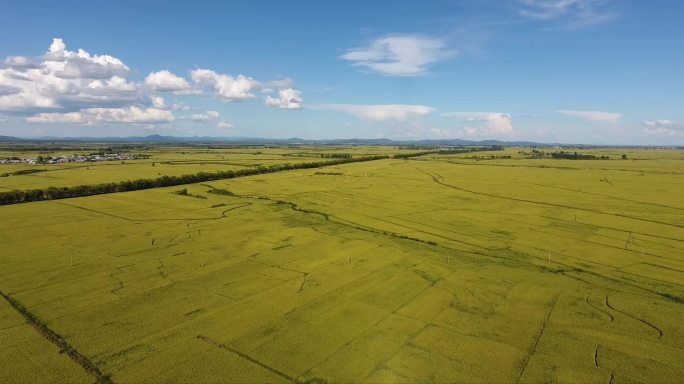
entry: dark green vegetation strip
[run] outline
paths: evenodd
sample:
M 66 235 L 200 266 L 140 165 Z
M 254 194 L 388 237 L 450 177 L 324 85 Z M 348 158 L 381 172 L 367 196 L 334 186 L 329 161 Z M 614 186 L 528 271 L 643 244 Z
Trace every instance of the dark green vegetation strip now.
M 32 326 L 46 339 L 60 348 L 60 353 L 64 353 L 89 373 L 96 378 L 96 382 L 102 384 L 113 384 L 113 381 L 108 376 L 104 375 L 94 363 L 76 350 L 63 338 L 50 329 L 47 325 L 30 312 L 19 302 L 10 296 L 0 290 L 0 295 L 18 312 L 25 318 L 28 323 Z
M 421 152 L 417 152 L 404 154 L 395 154 L 393 158 L 399 158 L 404 159 L 417 157 L 427 155 L 440 155 L 459 154 L 475 152 L 498 151 L 502 151 L 505 149 L 500 146 L 492 146 L 490 147 L 476 147 L 460 148 L 444 149 L 430 150 Z
M 23 169 L 25 170 L 21 170 L 9 173 L 4 173 L 0 174 L 0 177 L 18 176 L 21 175 L 36 173 L 47 171 L 44 169 Z
M 164 176 L 154 179 L 143 179 L 91 185 L 83 185 L 68 187 L 27 190 L 23 191 L 17 190 L 6 192 L 0 192 L 0 205 L 5 205 L 47 200 L 52 200 L 131 191 L 196 183 L 215 180 L 227 179 L 292 170 L 316 168 L 327 166 L 386 159 L 390 156 L 365 156 L 356 158 L 345 158 L 328 161 L 305 163 L 270 165 L 247 169 L 222 171 L 210 173 L 202 172 L 194 174 L 177 176 Z

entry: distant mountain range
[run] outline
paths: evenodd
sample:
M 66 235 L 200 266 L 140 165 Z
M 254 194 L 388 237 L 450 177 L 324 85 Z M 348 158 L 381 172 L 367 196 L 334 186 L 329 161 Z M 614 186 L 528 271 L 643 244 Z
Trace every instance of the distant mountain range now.
M 296 138 L 279 139 L 269 138 L 239 137 L 220 137 L 198 136 L 186 137 L 166 136 L 156 134 L 147 136 L 115 137 L 52 137 L 22 138 L 0 135 L 0 143 L 35 143 L 39 144 L 76 142 L 83 143 L 100 143 L 105 144 L 128 143 L 173 144 L 223 144 L 246 145 L 363 145 L 390 146 L 441 146 L 474 145 L 492 146 L 549 147 L 557 146 L 570 147 L 606 147 L 610 145 L 598 145 L 547 143 L 524 141 L 511 141 L 489 140 L 478 141 L 457 139 L 396 140 L 384 138 L 374 139 L 324 139 L 316 140 Z M 635 146 L 617 146 L 613 147 L 637 147 Z
M 138 143 L 203 144 L 236 144 L 247 145 L 251 144 L 260 145 L 272 144 L 287 145 L 303 144 L 308 145 L 371 145 L 390 146 L 405 145 L 428 146 L 463 145 L 512 146 L 549 146 L 555 144 L 550 144 L 522 141 L 506 141 L 492 140 L 476 141 L 456 139 L 430 140 L 393 140 L 384 138 L 376 139 L 330 139 L 315 140 L 296 138 L 279 139 L 246 137 L 219 137 L 197 136 L 187 137 L 165 136 L 155 134 L 141 137 L 52 137 L 22 138 L 7 136 L 0 136 L 0 142 L 9 143 L 62 143 L 71 142 L 94 143 Z

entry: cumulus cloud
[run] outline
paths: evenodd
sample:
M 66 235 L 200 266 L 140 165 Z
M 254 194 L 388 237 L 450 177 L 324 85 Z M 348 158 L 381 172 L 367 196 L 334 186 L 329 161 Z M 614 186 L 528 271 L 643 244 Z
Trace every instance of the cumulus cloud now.
M 191 72 L 192 80 L 200 86 L 206 86 L 212 88 L 216 97 L 223 101 L 230 102 L 239 102 L 254 98 L 255 96 L 253 92 L 257 90 L 261 87 L 260 83 L 252 78 L 241 75 L 235 77 L 225 74 L 220 74 L 212 70 L 204 69 L 196 69 Z
M 589 121 L 593 122 L 612 123 L 616 123 L 621 121 L 623 117 L 622 113 L 607 112 L 597 111 L 589 111 L 567 110 L 558 110 L 557 113 L 579 118 Z
M 23 56 L 9 56 L 4 60 L 4 64 L 9 67 L 18 68 L 34 68 L 38 66 L 31 58 Z
M 18 87 L 7 85 L 0 84 L 0 96 L 16 94 L 21 92 L 21 89 Z
M 233 125 L 225 121 L 220 121 L 219 123 L 218 121 L 217 127 L 221 129 L 229 129 L 233 127 Z
M 88 105 L 112 105 L 142 101 L 142 95 L 137 84 L 126 79 L 129 69 L 121 60 L 109 55 L 93 55 L 81 49 L 76 52 L 69 51 L 61 39 L 56 38 L 39 63 L 35 64 L 27 58 L 19 56 L 9 56 L 4 62 L 11 66 L 0 70 L 0 85 L 6 91 L 0 93 L 0 111 L 20 111 L 44 109 L 68 109 Z M 12 88 L 13 92 L 6 92 Z
M 380 105 L 365 105 L 343 104 L 321 104 L 311 106 L 311 109 L 345 113 L 352 115 L 360 119 L 380 122 L 385 121 L 404 121 L 409 119 L 427 115 L 434 111 L 434 108 L 421 105 L 404 105 L 400 104 Z
M 162 97 L 156 96 L 152 96 L 151 99 L 153 107 L 159 109 L 167 109 L 167 105 L 165 99 Z
M 278 97 L 274 98 L 267 95 L 265 105 L 269 107 L 275 107 L 283 109 L 301 109 L 303 101 L 301 97 L 301 91 L 290 88 L 278 90 Z
M 372 40 L 367 46 L 351 49 L 345 54 L 341 56 L 342 59 L 353 62 L 353 65 L 367 68 L 373 71 L 386 76 L 415 76 L 425 74 L 429 66 L 454 54 L 448 51 L 444 42 L 440 39 L 419 35 L 389 35 Z
M 465 132 L 470 135 L 483 134 L 506 134 L 513 133 L 513 128 L 511 115 L 507 113 L 495 112 L 448 112 L 441 115 L 446 118 L 456 119 L 465 121 L 469 124 L 465 127 Z
M 684 136 L 684 123 L 680 123 L 669 120 L 663 119 L 661 120 L 653 120 L 655 121 L 647 120 L 643 121 L 644 128 L 644 132 L 651 135 L 660 136 Z
M 218 111 L 211 111 L 209 110 L 205 112 L 207 113 L 201 114 L 194 114 L 190 116 L 190 120 L 197 122 L 209 122 L 207 121 L 218 119 L 220 115 Z
M 609 10 L 612 0 L 517 0 L 522 6 L 520 13 L 522 15 L 533 19 L 542 20 L 553 20 L 561 18 L 568 18 L 573 26 L 586 26 L 604 23 L 613 20 L 616 16 Z
M 154 108 L 147 108 L 135 106 L 122 108 L 91 108 L 83 109 L 77 112 L 59 113 L 40 113 L 25 119 L 27 123 L 68 123 L 83 124 L 116 123 L 153 124 L 173 122 L 175 118 L 171 111 Z
M 286 109 L 300 109 L 302 102 L 301 92 L 295 89 L 293 79 L 285 78 L 264 83 L 243 75 L 233 76 L 206 69 L 194 69 L 187 79 L 165 69 L 149 73 L 141 83 L 129 79 L 131 70 L 123 61 L 111 55 L 89 53 L 83 49 L 69 50 L 63 39 L 55 38 L 42 56 L 31 58 L 24 56 L 7 56 L 0 64 L 0 113 L 20 116 L 30 123 L 60 123 L 89 124 L 130 123 L 142 127 L 146 124 L 166 123 L 176 121 L 172 111 L 192 109 L 180 99 L 169 105 L 162 95 L 170 93 L 174 95 L 190 95 L 209 94 L 222 101 L 237 102 L 256 98 L 255 93 L 260 90 L 267 90 L 266 106 Z M 212 121 L 226 128 L 227 122 L 219 122 L 219 113 L 214 110 L 181 118 L 204 122 Z
M 181 94 L 190 93 L 193 91 L 190 83 L 186 79 L 176 75 L 167 70 L 162 70 L 160 71 L 150 73 L 145 79 L 145 84 L 154 90 L 160 92 L 173 92 L 176 94 Z
M 105 79 L 114 76 L 126 76 L 130 69 L 119 59 L 109 55 L 92 55 L 81 48 L 76 52 L 68 51 L 65 44 L 62 39 L 55 38 L 44 58 L 42 65 L 48 68 L 55 76 L 68 79 L 86 78 L 91 79 Z

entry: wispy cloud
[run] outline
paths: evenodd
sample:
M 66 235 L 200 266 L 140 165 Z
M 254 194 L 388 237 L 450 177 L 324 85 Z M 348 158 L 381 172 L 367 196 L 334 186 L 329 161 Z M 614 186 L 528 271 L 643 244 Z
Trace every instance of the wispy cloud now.
M 189 117 L 190 120 L 197 122 L 208 122 L 212 120 L 218 119 L 220 115 L 219 112 L 215 111 L 207 110 L 206 113 L 200 114 L 194 114 Z
M 233 125 L 225 121 L 221 121 L 217 123 L 217 128 L 224 129 L 228 129 L 233 128 Z
M 570 26 L 580 27 L 605 23 L 613 20 L 617 15 L 610 9 L 613 2 L 612 0 L 517 0 L 521 7 L 519 13 L 526 17 L 538 20 L 551 21 L 555 21 L 565 19 Z
M 513 128 L 511 115 L 507 113 L 495 112 L 450 112 L 442 114 L 443 117 L 448 118 L 462 120 L 467 122 L 471 125 L 465 128 L 469 129 L 471 134 L 507 134 L 513 132 Z
M 653 120 L 655 121 L 647 120 L 643 121 L 644 128 L 644 132 L 651 135 L 660 136 L 684 136 L 684 123 L 675 122 L 671 120 L 662 119 L 660 120 Z
M 354 66 L 364 67 L 385 76 L 416 76 L 426 74 L 430 65 L 454 55 L 456 53 L 448 50 L 443 40 L 433 37 L 414 34 L 396 34 L 385 36 L 372 40 L 365 46 L 351 49 L 345 54 L 341 56 L 342 59 L 353 62 Z
M 360 119 L 379 122 L 386 121 L 403 121 L 427 115 L 433 112 L 434 108 L 422 105 L 409 105 L 399 104 L 377 105 L 341 104 L 320 104 L 307 107 L 312 109 L 344 113 L 352 115 Z
M 77 112 L 59 113 L 39 113 L 24 120 L 29 123 L 66 123 L 94 125 L 92 124 L 115 123 L 144 124 L 155 124 L 173 122 L 175 118 L 171 111 L 154 108 L 146 108 L 133 106 L 122 108 L 91 108 L 83 109 Z
M 615 123 L 619 122 L 624 118 L 622 113 L 594 111 L 565 110 L 558 110 L 557 113 L 570 116 L 580 118 L 589 121 L 596 122 L 611 123 Z

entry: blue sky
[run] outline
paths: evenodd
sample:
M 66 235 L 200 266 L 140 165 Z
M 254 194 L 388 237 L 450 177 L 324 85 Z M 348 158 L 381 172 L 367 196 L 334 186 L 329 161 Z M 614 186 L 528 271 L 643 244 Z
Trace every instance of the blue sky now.
M 0 134 L 25 137 L 48 136 L 114 136 L 160 134 L 182 136 L 243 136 L 258 137 L 435 139 L 444 138 L 518 140 L 600 144 L 684 144 L 684 1 L 573 0 L 379 1 L 199 1 L 187 2 L 141 1 L 84 1 L 46 2 L 0 1 L 0 91 Z

